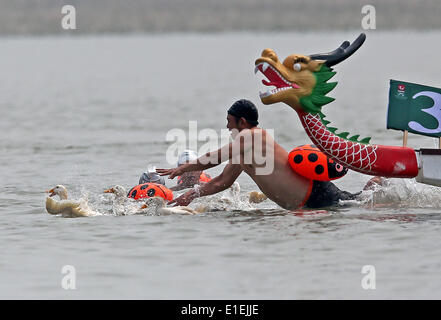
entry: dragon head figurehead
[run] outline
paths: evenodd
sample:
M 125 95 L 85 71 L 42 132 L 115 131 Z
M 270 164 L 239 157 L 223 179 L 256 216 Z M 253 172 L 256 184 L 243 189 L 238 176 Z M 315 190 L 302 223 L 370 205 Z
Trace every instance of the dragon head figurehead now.
M 261 57 L 255 61 L 255 72 L 260 71 L 267 78 L 262 81 L 264 85 L 276 87 L 259 94 L 262 102 L 266 105 L 281 102 L 289 105 L 296 111 L 307 134 L 316 147 L 334 161 L 348 168 L 364 174 L 388 177 L 412 178 L 418 175 L 418 163 L 415 151 L 411 148 L 376 145 L 369 144 L 369 137 L 359 140 L 360 135 L 349 136 L 349 132 L 336 133 L 337 128 L 328 126 L 329 122 L 321 110 L 322 106 L 335 99 L 325 96 L 336 86 L 336 82 L 326 82 L 336 74 L 331 68 L 349 57 L 362 45 L 366 38 L 365 34 L 361 34 L 352 44 L 347 41 L 343 42 L 337 49 L 328 53 L 307 55 L 290 55 L 282 63 L 272 49 L 264 49 Z M 308 154 L 308 159 L 312 164 L 316 160 L 310 159 Z
M 283 102 L 287 104 L 297 111 L 302 111 L 315 114 L 321 111 L 322 106 L 333 101 L 334 99 L 326 96 L 337 84 L 337 82 L 326 82 L 336 74 L 331 67 L 346 59 L 354 53 L 363 43 L 366 37 L 363 32 L 351 45 L 348 41 L 343 42 L 342 45 L 332 52 L 321 54 L 313 54 L 308 56 L 295 54 L 289 56 L 281 63 L 273 49 L 265 49 L 262 53 L 261 57 L 255 61 L 255 73 L 260 70 L 267 79 L 262 80 L 262 83 L 267 86 L 273 86 L 276 87 L 260 94 L 261 103 L 268 104 Z

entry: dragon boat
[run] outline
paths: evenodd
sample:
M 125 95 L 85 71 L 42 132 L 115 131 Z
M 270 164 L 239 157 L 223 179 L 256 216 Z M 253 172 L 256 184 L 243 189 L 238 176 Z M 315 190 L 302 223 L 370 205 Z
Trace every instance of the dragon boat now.
M 263 104 L 269 105 L 281 102 L 286 104 L 296 111 L 307 134 L 313 143 L 323 152 L 332 159 L 345 167 L 364 174 L 384 177 L 405 178 L 415 178 L 420 182 L 433 185 L 441 186 L 441 150 L 435 149 L 415 149 L 404 146 L 390 146 L 370 144 L 370 137 L 361 139 L 358 135 L 349 136 L 348 132 L 337 133 L 337 128 L 330 127 L 325 115 L 322 111 L 322 107 L 334 101 L 335 99 L 326 95 L 336 87 L 337 82 L 328 82 L 336 73 L 332 68 L 348 58 L 360 48 L 367 36 L 363 33 L 352 43 L 345 41 L 333 52 L 307 55 L 293 54 L 288 56 L 281 62 L 273 49 L 264 49 L 261 55 L 255 62 L 255 73 L 260 71 L 267 79 L 262 80 L 263 85 L 275 87 L 259 94 Z M 435 108 L 441 109 L 441 94 L 435 92 L 431 97 Z

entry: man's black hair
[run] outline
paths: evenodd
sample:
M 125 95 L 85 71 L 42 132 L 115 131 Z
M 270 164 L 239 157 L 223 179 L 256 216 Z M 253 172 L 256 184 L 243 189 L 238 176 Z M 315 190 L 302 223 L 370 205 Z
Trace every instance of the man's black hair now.
M 258 111 L 255 105 L 250 101 L 245 99 L 242 99 L 237 101 L 228 109 L 227 113 L 235 117 L 237 120 L 243 117 L 249 123 L 252 125 L 257 126 L 258 124 Z

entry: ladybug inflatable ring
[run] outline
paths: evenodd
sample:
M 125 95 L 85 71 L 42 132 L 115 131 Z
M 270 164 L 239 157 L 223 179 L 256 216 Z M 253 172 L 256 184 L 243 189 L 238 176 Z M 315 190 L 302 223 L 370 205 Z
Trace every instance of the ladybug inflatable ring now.
M 160 184 L 154 183 L 143 183 L 145 184 L 140 184 L 134 187 L 128 192 L 127 196 L 136 200 L 141 199 L 155 197 L 161 197 L 168 201 L 173 200 L 173 194 L 171 190 Z
M 288 160 L 291 167 L 295 172 L 310 180 L 329 181 L 341 178 L 348 172 L 347 168 L 329 158 L 315 146 L 311 144 L 307 145 L 304 145 L 294 148 L 289 154 Z

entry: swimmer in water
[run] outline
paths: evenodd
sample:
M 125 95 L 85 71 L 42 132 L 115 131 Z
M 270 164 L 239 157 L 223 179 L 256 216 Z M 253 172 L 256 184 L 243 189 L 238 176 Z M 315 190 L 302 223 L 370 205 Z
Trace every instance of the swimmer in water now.
M 142 174 L 139 180 L 139 183 L 137 184 L 151 183 L 155 183 L 160 184 L 165 186 L 165 179 L 156 172 L 154 171 L 147 171 Z
M 296 173 L 290 166 L 288 160 L 288 152 L 278 144 L 274 140 L 264 129 L 258 127 L 258 111 L 254 104 L 250 101 L 244 99 L 234 102 L 227 112 L 227 127 L 232 133 L 233 141 L 217 150 L 206 154 L 195 160 L 172 169 L 156 169 L 160 175 L 167 175 L 171 178 L 182 175 L 186 172 L 199 171 L 214 167 L 225 161 L 229 161 L 221 174 L 198 188 L 192 189 L 169 203 L 186 206 L 196 198 L 217 193 L 229 188 L 244 170 L 254 181 L 262 192 L 270 199 L 285 209 L 291 210 L 303 207 L 316 208 L 331 206 L 338 204 L 339 200 L 352 200 L 358 195 L 341 190 L 330 181 L 316 181 L 310 180 Z M 264 172 L 260 169 L 266 166 L 273 169 L 268 172 Z M 260 150 L 258 159 L 255 150 Z M 264 161 L 262 165 L 262 155 L 265 155 Z
M 195 185 L 199 185 L 210 181 L 211 179 L 210 175 L 206 174 L 201 169 L 196 171 L 186 172 L 179 176 L 178 177 L 177 185 L 170 188 L 170 190 L 175 191 L 184 190 L 182 189 L 191 188 L 195 186 Z M 184 150 L 180 155 L 178 159 L 177 165 L 178 167 L 184 164 L 186 164 L 197 159 L 198 157 L 195 151 L 189 150 Z

